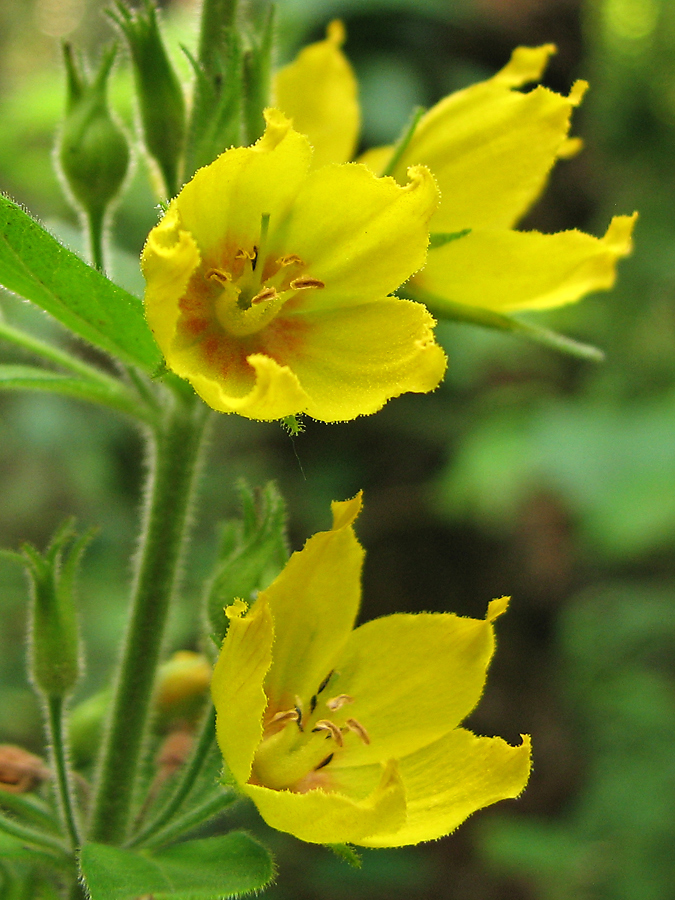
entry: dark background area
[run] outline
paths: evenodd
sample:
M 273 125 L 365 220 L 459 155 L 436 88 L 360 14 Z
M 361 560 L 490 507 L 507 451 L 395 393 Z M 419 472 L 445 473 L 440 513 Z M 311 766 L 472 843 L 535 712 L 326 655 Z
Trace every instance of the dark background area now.
M 366 852 L 362 871 L 353 871 L 327 851 L 266 830 L 252 810 L 235 815 L 274 847 L 280 870 L 274 900 L 380 900 L 670 900 L 675 894 L 675 356 L 675 6 L 666 0 L 280 0 L 281 63 L 340 16 L 349 31 L 346 49 L 360 79 L 364 114 L 363 147 L 395 139 L 415 104 L 431 105 L 448 92 L 495 73 L 516 45 L 554 42 L 559 45 L 543 83 L 565 93 L 577 77 L 589 80 L 592 88 L 574 119 L 573 133 L 584 137 L 585 151 L 555 168 L 547 192 L 520 227 L 551 231 L 576 228 L 602 235 L 612 214 L 640 211 L 635 254 L 622 264 L 617 289 L 536 317 L 537 322 L 602 347 L 608 355 L 602 366 L 574 360 L 517 339 L 446 322 L 437 331 L 451 361 L 446 381 L 434 395 L 400 397 L 375 416 L 333 426 L 311 423 L 292 441 L 279 426 L 226 417 L 218 418 L 205 471 L 201 512 L 167 651 L 198 645 L 200 585 L 213 559 L 217 523 L 236 514 L 235 480 L 244 477 L 254 486 L 275 477 L 288 501 L 293 548 L 329 522 L 328 502 L 365 491 L 365 510 L 357 529 L 366 550 L 363 619 L 398 611 L 443 610 L 481 617 L 490 598 L 510 593 L 514 603 L 500 624 L 498 649 L 483 699 L 468 723 L 477 732 L 517 741 L 520 732 L 533 734 L 534 770 L 525 795 L 477 814 L 449 838 L 414 849 Z M 65 515 L 101 528 L 85 560 L 81 599 L 87 670 L 79 699 L 105 684 L 119 647 L 136 528 L 142 460 L 140 440 L 126 422 L 90 407 L 48 396 L 0 395 L 0 545 L 15 548 L 25 539 L 42 548 Z M 0 0 L 0 187 L 73 245 L 77 243 L 76 220 L 61 192 L 50 158 L 64 97 L 57 39 L 64 37 L 93 52 L 112 35 L 98 0 L 42 0 L 21 4 Z M 0 559 L 0 739 L 41 751 L 39 712 L 23 674 L 26 588 L 18 568 Z M 157 213 L 142 158 L 116 218 L 114 275 L 137 291 L 143 290 L 136 258 Z M 69 342 L 56 325 L 15 298 L 2 297 L 3 315 L 38 333 Z M 191 3 L 167 5 L 165 17 L 172 45 L 193 43 L 196 12 Z M 134 128 L 129 73 L 124 62 L 113 76 L 112 104 L 130 132 Z

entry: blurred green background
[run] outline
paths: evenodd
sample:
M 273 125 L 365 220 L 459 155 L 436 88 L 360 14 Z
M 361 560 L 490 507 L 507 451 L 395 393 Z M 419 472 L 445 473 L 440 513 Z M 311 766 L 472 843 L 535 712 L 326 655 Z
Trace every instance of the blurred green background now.
M 293 547 L 328 522 L 328 502 L 365 490 L 366 508 L 357 530 L 367 550 L 363 618 L 404 610 L 446 610 L 482 617 L 489 598 L 508 592 L 515 598 L 508 616 L 499 623 L 499 646 L 485 695 L 469 723 L 479 733 L 534 737 L 534 771 L 525 796 L 477 814 L 455 834 L 431 846 L 365 853 L 363 869 L 354 871 L 327 852 L 268 831 L 250 809 L 229 817 L 265 837 L 277 854 L 281 875 L 268 895 L 278 900 L 369 898 L 457 900 L 671 900 L 675 895 L 675 29 L 675 3 L 659 0 L 280 0 L 281 63 L 309 40 L 319 39 L 330 18 L 342 17 L 350 35 L 346 48 L 361 81 L 365 146 L 395 138 L 414 104 L 430 105 L 450 91 L 495 73 L 516 45 L 554 41 L 558 46 L 544 83 L 564 93 L 579 76 L 592 84 L 573 128 L 585 141 L 585 152 L 555 169 L 548 191 L 522 226 L 550 231 L 576 227 L 601 235 L 612 214 L 640 211 L 634 256 L 622 264 L 617 289 L 536 318 L 538 322 L 605 348 L 608 360 L 596 367 L 511 338 L 449 323 L 437 329 L 451 361 L 445 384 L 433 395 L 400 397 L 375 416 L 334 427 L 313 423 L 293 442 L 278 426 L 219 417 L 205 470 L 202 509 L 167 650 L 197 646 L 200 584 L 213 558 L 217 522 L 236 514 L 235 481 L 243 476 L 256 485 L 276 477 L 289 502 Z M 105 683 L 120 645 L 143 466 L 141 443 L 129 424 L 93 408 L 45 395 L 0 395 L 0 545 L 15 548 L 25 539 L 41 547 L 67 514 L 101 529 L 86 558 L 81 592 L 87 673 L 78 695 L 81 699 Z M 62 193 L 50 159 L 64 96 L 58 42 L 63 36 L 92 52 L 113 35 L 100 0 L 0 0 L 0 187 L 75 247 L 77 222 Z M 23 676 L 26 588 L 18 568 L 0 559 L 0 742 L 16 742 L 41 751 L 39 712 Z M 114 274 L 123 284 L 142 291 L 136 259 L 157 214 L 141 157 L 136 159 L 135 175 L 116 216 Z M 193 45 L 197 11 L 192 1 L 168 4 L 165 19 L 178 64 L 187 69 L 177 44 Z M 7 295 L 1 305 L 7 319 L 67 344 L 71 339 L 43 315 Z M 129 73 L 124 61 L 113 76 L 113 105 L 129 132 L 135 127 Z M 2 346 L 3 359 L 19 359 Z

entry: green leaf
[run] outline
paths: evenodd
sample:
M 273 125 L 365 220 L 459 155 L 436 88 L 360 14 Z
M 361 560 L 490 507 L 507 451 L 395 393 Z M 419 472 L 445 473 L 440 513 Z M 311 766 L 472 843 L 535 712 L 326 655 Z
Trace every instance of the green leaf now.
M 116 285 L 64 247 L 40 225 L 8 198 L 0 196 L 0 283 L 9 290 L 31 301 L 52 315 L 68 328 L 94 345 L 129 364 L 138 365 L 150 373 L 156 371 L 162 360 L 161 354 L 145 321 L 141 301 Z
M 155 853 L 132 851 L 95 843 L 86 844 L 82 850 L 80 864 L 92 900 L 134 900 L 139 896 L 152 894 L 155 900 L 215 900 L 261 890 L 273 879 L 274 865 L 268 850 L 244 832 L 232 832 L 226 835 L 186 842 Z
M 122 383 L 109 379 L 96 381 L 34 367 L 17 364 L 0 365 L 0 390 L 16 390 L 45 391 L 72 397 L 105 406 L 148 422 L 154 421 L 154 414 L 133 396 Z
M 241 598 L 249 602 L 257 591 L 264 589 L 273 581 L 285 564 L 289 556 L 286 541 L 286 513 L 284 500 L 273 482 L 269 482 L 257 495 L 244 483 L 239 483 L 238 488 L 243 514 L 241 522 L 227 523 L 223 535 L 218 562 L 207 592 L 207 610 L 218 647 L 224 636 L 228 621 L 223 610 L 236 598 Z

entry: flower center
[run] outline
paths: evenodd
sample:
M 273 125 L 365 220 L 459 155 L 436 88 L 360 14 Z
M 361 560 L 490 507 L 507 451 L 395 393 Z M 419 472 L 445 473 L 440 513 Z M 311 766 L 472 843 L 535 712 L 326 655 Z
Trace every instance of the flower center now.
M 305 262 L 296 254 L 289 254 L 276 258 L 268 253 L 269 214 L 262 215 L 259 242 L 251 248 L 238 248 L 224 266 L 205 267 L 203 273 L 205 280 L 215 289 L 214 310 L 217 321 L 226 332 L 236 337 L 242 337 L 262 330 L 274 319 L 291 295 L 298 291 L 324 288 L 324 282 L 307 274 Z
M 252 781 L 274 789 L 288 789 L 294 791 L 303 791 L 314 785 L 314 773 L 327 768 L 336 756 L 348 752 L 352 740 L 357 739 L 369 745 L 370 738 L 366 729 L 358 720 L 348 715 L 345 709 L 355 701 L 348 694 L 339 694 L 326 700 L 319 699 L 333 675 L 332 671 L 306 705 L 298 696 L 293 708 L 275 713 L 266 722 L 262 741 L 256 753 L 253 766 Z

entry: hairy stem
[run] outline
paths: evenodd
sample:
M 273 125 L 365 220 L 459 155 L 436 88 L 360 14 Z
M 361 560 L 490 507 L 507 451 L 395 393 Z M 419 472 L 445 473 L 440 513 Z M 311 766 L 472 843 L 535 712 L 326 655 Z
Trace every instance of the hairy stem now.
M 63 698 L 59 696 L 50 696 L 46 698 L 47 714 L 47 725 L 53 765 L 55 774 L 55 783 L 62 820 L 71 846 L 74 850 L 79 848 L 81 843 L 75 812 L 74 793 L 68 763 L 67 749 L 64 738 L 64 705 Z
M 177 392 L 171 407 L 166 410 L 164 421 L 151 441 L 152 454 L 131 613 L 111 713 L 110 725 L 102 747 L 100 766 L 90 828 L 91 840 L 120 844 L 126 836 L 134 795 L 138 767 L 149 717 L 152 692 L 171 599 L 177 584 L 182 552 L 190 519 L 189 513 L 201 445 L 207 417 L 207 408 L 193 396 L 180 396 Z

